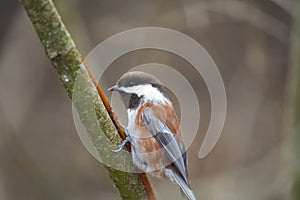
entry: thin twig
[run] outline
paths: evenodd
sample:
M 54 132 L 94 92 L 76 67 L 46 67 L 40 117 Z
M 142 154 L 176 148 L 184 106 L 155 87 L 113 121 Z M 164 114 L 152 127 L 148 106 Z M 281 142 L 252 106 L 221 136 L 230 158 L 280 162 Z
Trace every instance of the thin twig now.
M 117 117 L 114 112 L 113 112 L 108 100 L 108 99 L 101 88 L 96 80 L 88 67 L 84 61 L 83 57 L 82 60 L 90 77 L 93 81 L 93 82 L 97 89 L 98 93 L 101 98 L 104 105 L 105 105 L 106 109 L 110 116 L 122 140 L 125 140 L 126 138 L 125 132 L 123 128 L 120 125 L 118 119 L 117 121 Z M 140 177 L 142 182 L 145 187 L 149 200 L 154 200 L 156 199 L 151 185 L 145 173 L 139 173 Z M 126 146 L 128 151 L 130 151 L 130 143 L 127 143 Z

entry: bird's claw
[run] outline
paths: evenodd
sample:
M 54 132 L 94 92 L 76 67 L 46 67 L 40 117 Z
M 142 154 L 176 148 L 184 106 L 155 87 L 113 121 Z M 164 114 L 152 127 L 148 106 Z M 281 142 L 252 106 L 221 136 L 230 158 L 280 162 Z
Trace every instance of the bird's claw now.
M 130 135 L 129 137 L 128 131 L 126 127 L 124 127 L 124 130 L 126 135 L 126 139 L 122 141 L 122 142 L 117 149 L 112 149 L 112 152 L 116 152 L 115 153 L 119 152 L 124 148 L 127 143 L 128 142 L 132 141 L 130 139 Z
M 112 151 L 116 153 L 120 151 L 125 147 L 126 143 L 130 141 L 129 137 L 126 137 L 126 139 L 122 141 L 122 142 L 117 149 L 112 149 Z

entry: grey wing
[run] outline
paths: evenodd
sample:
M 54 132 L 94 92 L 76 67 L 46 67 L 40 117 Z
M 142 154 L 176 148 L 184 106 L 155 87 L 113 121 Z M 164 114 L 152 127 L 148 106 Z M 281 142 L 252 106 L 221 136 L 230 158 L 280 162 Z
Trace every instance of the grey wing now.
M 181 143 L 181 151 L 184 153 L 182 155 L 185 166 L 186 172 L 185 176 L 186 174 L 186 180 L 188 178 L 187 163 L 187 159 L 186 150 L 183 140 Z
M 185 149 L 183 143 L 183 141 L 180 145 L 174 136 L 174 135 L 166 125 L 151 112 L 151 108 L 145 108 L 143 111 L 141 116 L 146 126 L 150 133 L 151 133 L 162 148 L 174 166 L 186 182 L 187 184 L 187 171 L 186 158 Z

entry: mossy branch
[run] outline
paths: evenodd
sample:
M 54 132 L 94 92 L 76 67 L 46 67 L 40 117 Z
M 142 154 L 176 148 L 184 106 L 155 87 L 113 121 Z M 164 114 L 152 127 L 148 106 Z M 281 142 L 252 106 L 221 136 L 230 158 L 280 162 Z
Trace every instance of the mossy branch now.
M 120 136 L 124 137 L 124 133 L 116 121 L 106 98 L 102 90 L 99 86 L 84 62 L 69 33 L 63 23 L 60 16 L 51 0 L 20 0 L 26 11 L 38 35 L 48 57 L 55 68 L 62 83 L 66 90 L 69 97 L 74 98 L 73 92 L 76 88 L 76 101 L 73 101 L 82 122 L 94 146 L 97 147 L 105 145 L 99 138 L 99 131 L 102 130 L 111 143 L 118 145 L 122 140 Z M 105 168 L 109 174 L 119 192 L 122 199 L 144 199 L 155 200 L 154 194 L 147 178 L 145 174 L 136 174 L 119 171 L 109 167 L 105 166 Z M 109 156 L 104 152 L 108 149 L 102 151 L 98 149 L 98 153 L 102 159 L 116 159 Z M 124 162 L 119 164 L 128 165 L 132 165 L 129 158 L 122 158 Z M 92 116 L 91 109 L 97 114 Z M 95 120 L 97 124 L 95 127 Z
M 294 24 L 292 34 L 292 42 L 291 44 L 292 48 L 291 53 L 292 65 L 289 78 L 290 82 L 288 85 L 288 98 L 289 100 L 287 112 L 288 116 L 287 127 L 290 134 L 290 142 L 289 144 L 291 147 L 293 155 L 291 160 L 293 171 L 292 175 L 293 179 L 293 182 L 291 194 L 291 199 L 296 200 L 300 199 L 300 157 L 299 159 L 300 151 L 300 91 L 300 2 L 295 0 L 295 5 L 293 9 L 293 14 Z

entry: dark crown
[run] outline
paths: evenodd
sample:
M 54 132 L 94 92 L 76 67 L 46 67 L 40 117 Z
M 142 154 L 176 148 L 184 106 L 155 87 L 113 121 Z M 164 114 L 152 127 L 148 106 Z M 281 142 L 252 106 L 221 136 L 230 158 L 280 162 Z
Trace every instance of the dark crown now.
M 151 84 L 155 87 L 157 86 L 155 85 L 161 85 L 161 82 L 154 76 L 150 74 L 143 72 L 137 71 L 133 71 L 125 74 L 117 81 L 117 86 L 120 87 L 129 87 L 138 85 Z

